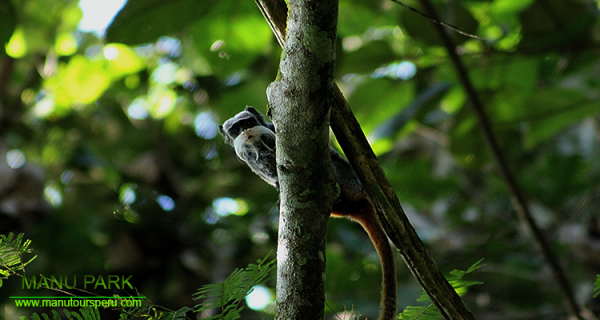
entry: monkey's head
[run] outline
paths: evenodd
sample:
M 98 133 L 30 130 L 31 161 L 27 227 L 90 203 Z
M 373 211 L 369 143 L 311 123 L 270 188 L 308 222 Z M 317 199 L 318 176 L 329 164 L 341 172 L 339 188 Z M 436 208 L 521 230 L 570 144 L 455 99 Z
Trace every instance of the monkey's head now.
M 232 118 L 224 122 L 224 124 L 219 126 L 219 131 L 223 136 L 226 143 L 233 145 L 235 140 L 240 134 L 249 129 L 256 127 L 265 127 L 274 132 L 274 128 L 272 124 L 265 121 L 262 115 L 255 109 L 253 107 L 247 106 L 245 110 L 239 113 Z
M 262 115 L 258 111 L 251 107 L 247 106 L 245 110 L 239 113 L 232 118 L 227 120 L 224 124 L 219 126 L 219 131 L 223 135 L 225 142 L 233 146 L 238 157 L 243 161 L 257 174 L 268 183 L 278 188 L 275 154 L 275 132 L 273 124 L 266 122 Z

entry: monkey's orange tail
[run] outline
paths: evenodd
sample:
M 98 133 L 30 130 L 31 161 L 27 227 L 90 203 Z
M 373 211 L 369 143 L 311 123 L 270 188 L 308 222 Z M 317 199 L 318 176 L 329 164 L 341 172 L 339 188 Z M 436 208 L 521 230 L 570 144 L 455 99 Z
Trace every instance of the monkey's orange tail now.
M 381 309 L 379 320 L 396 320 L 396 314 L 397 296 L 396 292 L 397 288 L 395 264 L 393 252 L 391 246 L 387 237 L 377 218 L 375 211 L 371 203 L 367 200 L 355 202 L 353 208 L 348 207 L 344 208 L 335 208 L 331 215 L 349 217 L 360 223 L 369 235 L 379 255 L 382 266 L 382 286 Z

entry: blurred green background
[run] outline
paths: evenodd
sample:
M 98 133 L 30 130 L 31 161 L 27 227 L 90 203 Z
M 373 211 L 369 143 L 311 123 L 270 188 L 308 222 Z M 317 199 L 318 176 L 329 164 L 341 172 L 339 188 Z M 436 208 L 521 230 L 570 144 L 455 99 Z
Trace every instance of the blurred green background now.
M 119 5 L 110 14 L 109 1 L 37 0 L 0 0 L 0 40 L 7 45 L 0 57 L 0 234 L 25 233 L 39 257 L 27 268 L 27 275 L 132 275 L 131 284 L 157 304 L 172 309 L 196 305 L 191 296 L 201 285 L 223 281 L 233 270 L 255 262 L 277 248 L 277 192 L 252 173 L 218 135 L 217 126 L 249 104 L 264 112 L 267 103 L 265 89 L 276 77 L 281 50 L 254 1 L 129 0 L 105 32 L 86 25 L 107 10 L 109 22 Z M 509 195 L 484 144 L 466 96 L 430 21 L 388 0 L 341 0 L 338 32 L 336 78 L 381 161 L 411 221 L 443 271 L 466 269 L 481 258 L 486 265 L 467 279 L 485 282 L 471 288 L 464 298 L 477 319 L 565 319 L 567 315 L 550 271 L 512 209 Z M 483 41 L 451 33 L 490 118 L 501 147 L 528 198 L 535 217 L 560 258 L 578 300 L 599 314 L 600 300 L 592 298 L 593 282 L 600 269 L 600 33 L 599 0 L 433 0 L 444 21 L 487 40 Z M 352 309 L 371 319 L 378 314 L 381 269 L 375 250 L 359 225 L 339 218 L 329 222 L 327 266 L 327 320 Z M 0 290 L 0 319 L 16 319 L 36 310 L 16 308 L 9 296 L 34 294 L 21 288 L 21 278 L 11 277 Z M 415 304 L 422 291 L 398 256 L 399 309 Z M 271 296 L 270 307 L 244 310 L 243 319 L 272 319 L 274 310 Z M 404 0 L 406 4 L 419 9 L 418 0 Z M 105 312 L 106 319 L 116 319 L 117 313 Z M 264 285 L 274 295 L 274 282 Z

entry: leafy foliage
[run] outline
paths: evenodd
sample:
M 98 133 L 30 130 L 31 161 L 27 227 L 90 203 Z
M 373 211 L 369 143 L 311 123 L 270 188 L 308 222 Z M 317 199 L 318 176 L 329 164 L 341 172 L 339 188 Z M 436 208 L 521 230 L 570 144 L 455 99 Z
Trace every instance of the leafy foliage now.
M 240 318 L 240 314 L 241 308 L 239 304 L 248 294 L 252 292 L 254 286 L 259 284 L 273 277 L 273 272 L 276 266 L 276 259 L 265 263 L 266 259 L 259 260 L 257 265 L 251 264 L 245 269 L 237 269 L 222 283 L 206 285 L 199 289 L 195 296 L 194 300 L 204 300 L 195 307 L 195 312 L 200 312 L 211 309 L 219 308 L 219 314 L 206 318 L 210 320 L 215 319 L 231 320 Z
M 185 316 L 187 312 L 193 311 L 193 309 L 188 307 L 183 307 L 177 310 L 168 310 L 163 307 L 158 306 L 153 303 L 148 299 L 144 299 L 141 306 L 137 307 L 132 307 L 121 311 L 119 320 L 153 319 L 160 320 L 183 320 L 190 319 Z
M 0 234 L 0 288 L 3 283 L 2 279 L 7 279 L 9 276 L 17 274 L 22 271 L 24 272 L 25 267 L 34 260 L 38 255 L 34 256 L 24 263 L 21 256 L 26 253 L 32 253 L 32 251 L 29 247 L 31 240 L 27 240 L 23 241 L 24 234 L 20 234 L 15 237 L 13 233 L 9 233 L 8 236 Z
M 464 276 L 486 265 L 479 264 L 484 260 L 481 259 L 468 268 L 466 271 L 456 270 L 451 271 L 447 279 L 450 284 L 457 292 L 462 297 L 467 291 L 468 287 L 478 284 L 483 284 L 483 282 L 475 281 L 469 281 L 463 280 Z M 398 317 L 399 319 L 408 320 L 414 320 L 418 319 L 425 320 L 432 320 L 443 319 L 443 317 L 433 304 L 430 304 L 426 306 L 408 306 Z M 417 301 L 431 301 L 429 296 L 424 291 Z

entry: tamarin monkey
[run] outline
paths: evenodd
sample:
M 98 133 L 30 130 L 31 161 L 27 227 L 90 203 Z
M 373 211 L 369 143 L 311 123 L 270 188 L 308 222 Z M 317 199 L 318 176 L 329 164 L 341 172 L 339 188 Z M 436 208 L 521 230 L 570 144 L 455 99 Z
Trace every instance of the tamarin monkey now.
M 330 147 L 333 173 L 341 191 L 333 206 L 331 214 L 335 217 L 347 217 L 360 223 L 369 235 L 379 255 L 382 266 L 383 274 L 380 320 L 390 320 L 395 319 L 396 307 L 396 276 L 393 252 L 387 237 L 377 219 L 376 213 L 370 199 L 364 190 L 357 176 L 347 161 L 338 153 Z M 219 130 L 227 143 L 233 146 L 238 157 L 249 166 L 252 171 L 279 190 L 279 186 L 276 166 L 275 143 L 275 129 L 273 123 L 268 123 L 258 111 L 251 107 L 247 108 L 219 126 Z

